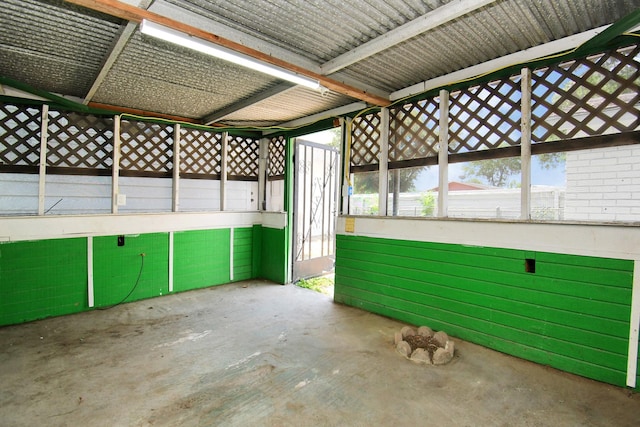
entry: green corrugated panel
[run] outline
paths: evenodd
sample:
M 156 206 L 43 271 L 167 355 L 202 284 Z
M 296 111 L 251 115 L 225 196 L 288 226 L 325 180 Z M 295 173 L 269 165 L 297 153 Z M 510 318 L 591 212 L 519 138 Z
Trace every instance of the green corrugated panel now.
M 633 263 L 629 261 L 502 249 L 348 236 L 337 236 L 337 249 L 335 300 L 415 324 L 424 324 L 467 340 L 511 354 L 592 378 L 620 385 L 625 384 Z M 536 265 L 535 273 L 525 272 L 525 258 L 534 256 Z
M 266 279 L 279 283 L 285 283 L 287 275 L 286 272 L 287 267 L 286 238 L 286 230 L 262 227 L 262 243 L 261 276 Z
M 262 225 L 257 224 L 252 227 L 253 237 L 253 243 L 252 266 L 252 277 L 257 278 L 262 277 L 261 267 L 262 253 Z
M 168 233 L 154 233 L 152 234 L 130 235 L 125 236 L 124 246 L 118 246 L 118 236 L 95 237 L 93 242 L 94 286 L 95 303 L 96 307 L 101 307 L 163 295 L 168 293 Z
M 236 281 L 246 280 L 252 278 L 253 258 L 253 228 L 234 228 L 233 273 L 234 271 L 233 280 Z
M 205 230 L 178 232 L 174 233 L 174 292 L 182 291 L 227 283 L 230 281 L 230 229 L 215 229 L 213 230 Z
M 87 242 L 85 238 L 75 238 L 22 242 L 5 243 L 0 245 L 0 325 L 13 324 L 53 316 L 79 312 L 87 309 Z

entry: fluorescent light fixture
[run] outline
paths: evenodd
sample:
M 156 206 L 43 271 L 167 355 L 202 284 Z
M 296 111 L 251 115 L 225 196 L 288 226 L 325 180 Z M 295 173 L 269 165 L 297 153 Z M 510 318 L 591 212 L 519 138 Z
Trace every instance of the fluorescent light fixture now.
M 145 19 L 140 25 L 140 29 L 141 33 L 153 37 L 184 47 L 249 68 L 250 69 L 268 74 L 277 78 L 289 81 L 316 90 L 320 89 L 320 85 L 319 81 L 285 69 L 260 61 L 249 56 L 198 38 L 194 37 L 173 29 L 160 25 Z

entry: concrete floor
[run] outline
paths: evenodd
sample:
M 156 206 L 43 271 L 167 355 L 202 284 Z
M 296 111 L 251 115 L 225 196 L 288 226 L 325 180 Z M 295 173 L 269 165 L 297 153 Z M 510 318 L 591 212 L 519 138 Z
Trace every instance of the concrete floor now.
M 640 395 L 631 395 L 627 390 L 592 381 L 514 358 L 456 339 L 457 355 L 450 365 L 438 367 L 417 365 L 396 354 L 392 344 L 394 332 L 404 325 L 398 322 L 334 303 L 327 297 L 306 289 L 254 281 L 178 294 L 127 304 L 109 309 L 0 328 L 0 426 L 387 426 L 640 426 Z

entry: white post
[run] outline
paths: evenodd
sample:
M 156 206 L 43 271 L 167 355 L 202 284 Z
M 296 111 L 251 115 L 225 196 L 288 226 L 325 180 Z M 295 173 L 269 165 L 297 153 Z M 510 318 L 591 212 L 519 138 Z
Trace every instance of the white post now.
M 88 307 L 94 307 L 95 303 L 94 298 L 94 288 L 93 265 L 93 237 L 88 235 L 87 240 L 87 281 L 88 303 Z
M 531 218 L 531 71 L 527 68 L 523 68 L 521 72 L 521 166 L 521 219 L 528 220 Z
M 234 281 L 234 229 L 232 226 L 230 229 L 230 243 L 229 241 L 230 249 L 230 260 L 229 271 L 230 281 Z
M 389 138 L 389 109 L 383 107 L 381 110 L 381 119 L 379 133 L 380 133 L 379 172 L 379 199 L 378 204 L 379 209 L 378 216 L 387 216 L 388 194 L 388 164 Z
M 112 213 L 117 215 L 118 211 L 119 178 L 120 162 L 120 147 L 121 143 L 120 134 L 120 127 L 121 123 L 120 116 L 115 116 L 114 119 L 113 148 L 113 152 L 112 156 L 113 160 L 112 171 Z
M 222 135 L 221 156 L 220 189 L 220 211 L 224 211 L 226 204 L 226 194 L 227 172 L 228 144 L 228 133 L 223 131 Z
M 344 149 L 342 153 L 343 159 L 343 172 L 344 170 L 342 181 L 343 185 L 342 190 L 342 208 L 341 215 L 349 215 L 349 197 L 350 187 L 352 191 L 353 180 L 353 176 L 350 172 L 350 158 L 352 138 L 351 132 L 352 124 L 352 118 L 347 118 L 343 122 L 343 127 Z
M 634 260 L 634 268 L 632 294 L 631 306 L 630 323 L 627 369 L 627 374 L 626 385 L 635 389 L 636 385 L 638 353 L 638 344 L 640 324 L 640 260 Z
M 169 235 L 169 244 L 168 267 L 168 291 L 173 293 L 174 286 L 174 282 L 173 278 L 174 274 L 174 232 L 170 230 Z
M 449 142 L 448 137 L 449 115 L 449 92 L 441 89 L 439 97 L 439 108 L 440 112 L 439 125 L 439 150 L 438 157 L 439 179 L 438 204 L 438 217 L 448 217 L 448 150 Z
M 178 122 L 174 127 L 174 131 L 173 158 L 173 165 L 172 208 L 172 212 L 179 212 L 179 194 L 180 172 L 180 153 L 181 137 L 180 133 L 182 128 Z
M 47 152 L 48 130 L 48 105 L 44 104 L 43 103 L 41 115 L 41 129 L 40 148 L 39 171 L 39 180 L 38 203 L 38 215 L 45 215 L 45 197 L 46 175 Z
M 268 155 L 269 151 L 268 149 L 270 141 L 268 138 L 262 138 L 259 142 L 259 159 L 258 186 L 259 184 L 258 193 L 258 210 L 265 211 L 267 207 L 266 198 L 267 171 Z

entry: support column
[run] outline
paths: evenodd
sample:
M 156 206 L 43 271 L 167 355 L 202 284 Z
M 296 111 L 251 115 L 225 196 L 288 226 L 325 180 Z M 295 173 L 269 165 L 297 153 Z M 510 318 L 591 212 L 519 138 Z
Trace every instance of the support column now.
M 173 149 L 173 183 L 172 190 L 172 212 L 179 212 L 179 194 L 180 172 L 180 156 L 181 134 L 180 136 L 181 127 L 178 122 L 174 127 L 174 134 L 173 138 L 174 142 Z
M 113 150 L 112 181 L 112 213 L 117 215 L 118 211 L 119 180 L 120 160 L 120 148 L 121 144 L 120 133 L 120 129 L 121 121 L 120 116 L 114 116 Z
M 521 72 L 521 166 L 521 219 L 526 220 L 531 219 L 531 71 L 527 68 L 523 68 Z
M 397 217 L 399 209 L 400 181 L 400 169 L 395 169 L 392 171 L 393 177 L 393 192 L 392 215 Z
M 266 190 L 268 167 L 268 149 L 270 140 L 267 138 L 262 138 L 259 142 L 259 161 L 258 184 L 259 185 L 258 192 L 258 210 L 263 211 L 267 210 Z
M 637 386 L 636 382 L 637 374 L 638 344 L 640 325 L 640 260 L 634 260 L 634 268 L 632 292 L 631 299 L 630 330 L 629 336 L 628 349 L 627 373 L 626 386 L 634 388 Z
M 352 118 L 347 118 L 342 121 L 343 148 L 342 152 L 343 158 L 342 190 L 342 198 L 341 215 L 349 215 L 349 197 L 351 194 L 353 187 L 353 178 L 350 172 L 350 158 L 352 137 L 351 132 Z
M 168 290 L 170 293 L 174 291 L 174 232 L 170 230 L 169 235 L 169 240 L 168 269 Z
M 93 262 L 93 237 L 88 235 L 87 240 L 87 295 L 88 299 L 87 303 L 89 308 L 93 308 L 95 304 L 94 285 L 94 277 L 93 273 L 94 269 Z
M 221 156 L 220 189 L 220 211 L 224 211 L 226 204 L 226 193 L 227 173 L 228 141 L 228 132 L 223 132 L 222 135 Z
M 38 209 L 38 215 L 45 215 L 45 197 L 46 175 L 47 151 L 48 129 L 48 105 L 44 104 L 43 103 L 41 115 L 41 129 L 40 148 L 39 171 Z
M 389 138 L 389 109 L 383 107 L 381 110 L 380 134 L 379 171 L 379 209 L 378 216 L 387 216 L 388 194 L 388 164 Z
M 438 204 L 438 217 L 448 217 L 448 149 L 449 141 L 448 137 L 449 115 L 449 92 L 441 89 L 439 97 L 440 102 L 439 105 L 440 114 L 439 123 L 439 150 L 438 157 L 439 179 Z

